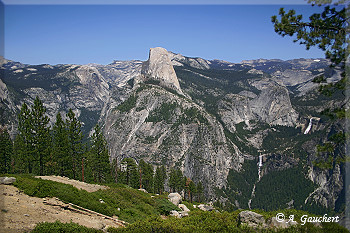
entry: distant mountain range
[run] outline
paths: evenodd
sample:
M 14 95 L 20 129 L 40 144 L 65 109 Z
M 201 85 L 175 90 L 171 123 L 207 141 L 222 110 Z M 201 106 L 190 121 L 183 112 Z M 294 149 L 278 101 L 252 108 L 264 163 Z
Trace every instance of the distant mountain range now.
M 108 65 L 28 65 L 1 59 L 0 102 L 1 124 L 7 126 L 12 135 L 16 134 L 17 121 L 16 117 L 23 102 L 31 105 L 37 95 L 43 101 L 52 124 L 58 111 L 65 114 L 70 107 L 83 123 L 85 136 L 89 134 L 96 123 L 103 125 L 104 133 L 109 145 L 110 156 L 119 160 L 126 157 L 145 160 L 155 166 L 163 164 L 169 168 L 179 167 L 187 177 L 203 183 L 207 199 L 219 202 L 227 208 L 262 208 L 268 210 L 283 208 L 305 209 L 317 213 L 341 211 L 344 206 L 344 178 L 343 167 L 339 165 L 327 170 L 315 167 L 313 162 L 316 158 L 316 145 L 325 141 L 336 127 L 342 127 L 342 121 L 332 121 L 321 113 L 325 108 L 340 105 L 342 100 L 341 93 L 337 93 L 330 98 L 320 95 L 317 90 L 318 84 L 311 82 L 316 76 L 323 75 L 333 82 L 340 79 L 340 71 L 329 68 L 329 61 L 322 59 L 268 60 L 264 59 L 245 61 L 238 63 L 187 57 L 158 48 L 152 48 L 148 61 L 115 61 Z

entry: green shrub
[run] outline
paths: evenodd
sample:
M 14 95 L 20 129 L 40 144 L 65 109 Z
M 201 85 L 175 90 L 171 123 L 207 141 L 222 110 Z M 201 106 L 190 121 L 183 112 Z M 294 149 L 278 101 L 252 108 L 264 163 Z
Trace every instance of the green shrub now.
M 110 185 L 110 189 L 97 191 L 90 193 L 84 190 L 79 190 L 71 185 L 45 180 L 38 179 L 28 175 L 14 175 L 17 179 L 15 186 L 24 191 L 27 195 L 39 197 L 56 197 L 67 203 L 72 203 L 85 208 L 110 216 L 116 215 L 122 220 L 132 223 L 139 220 L 144 219 L 149 216 L 159 215 L 158 206 L 156 202 L 150 197 L 150 195 L 124 185 L 116 184 Z M 100 203 L 99 199 L 101 199 L 106 203 Z M 121 211 L 117 211 L 119 207 Z
M 156 204 L 157 208 L 157 210 L 161 213 L 159 214 L 165 215 L 169 215 L 171 210 L 181 211 L 181 209 L 172 203 L 168 200 L 166 199 L 162 199 L 159 198 L 155 199 Z
M 263 229 L 256 229 L 245 226 L 238 226 L 238 214 L 243 210 L 235 211 L 230 213 L 226 212 L 221 213 L 213 212 L 206 212 L 196 210 L 198 211 L 191 211 L 189 216 L 181 219 L 170 217 L 166 219 L 163 219 L 159 217 L 150 217 L 144 220 L 129 225 L 125 228 L 111 228 L 107 231 L 112 233 L 119 232 L 141 233 L 148 232 L 187 232 L 230 232 L 252 232 L 268 233 L 281 232 L 283 233 L 306 232 L 316 233 L 321 232 L 349 232 L 345 228 L 334 223 L 322 224 L 322 228 L 310 223 L 303 225 L 299 225 L 284 229 L 275 229 L 271 228 Z M 300 211 L 292 210 L 287 213 L 292 213 L 299 217 L 304 212 Z M 275 215 L 275 212 L 268 213 L 264 211 L 264 215 L 269 216 Z
M 57 221 L 53 223 L 42 222 L 44 223 L 40 223 L 30 232 L 33 233 L 59 233 L 63 232 L 68 233 L 102 233 L 103 231 L 91 228 L 88 228 L 84 226 L 79 225 L 75 223 L 69 222 L 71 223 L 62 223 L 58 221 Z

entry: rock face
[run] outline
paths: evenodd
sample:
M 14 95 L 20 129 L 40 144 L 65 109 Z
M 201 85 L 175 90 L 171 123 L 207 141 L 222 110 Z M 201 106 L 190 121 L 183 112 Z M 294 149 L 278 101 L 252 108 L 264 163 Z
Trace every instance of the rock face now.
M 185 176 L 189 177 L 196 182 L 200 179 L 203 184 L 207 193 L 214 194 L 215 187 L 222 188 L 226 182 L 227 175 L 230 169 L 239 169 L 239 165 L 244 161 L 237 147 L 233 145 L 226 139 L 222 125 L 212 116 L 206 112 L 201 107 L 189 100 L 176 94 L 171 93 L 156 85 L 146 85 L 134 90 L 133 94 L 122 105 L 108 114 L 105 126 L 105 134 L 108 142 L 111 156 L 119 161 L 126 157 L 132 157 L 137 160 L 142 158 L 146 161 L 157 165 L 164 164 L 169 168 L 176 166 L 182 170 Z
M 263 216 L 252 211 L 242 211 L 241 213 L 240 211 L 238 218 L 238 222 L 241 224 L 246 224 L 247 226 L 255 228 L 260 227 L 266 227 L 266 225 L 265 220 Z
M 178 93 L 183 95 L 181 88 L 171 61 L 169 55 L 168 51 L 163 48 L 157 47 L 155 48 L 151 48 L 149 54 L 149 59 L 143 63 L 141 73 L 141 79 L 143 82 L 148 80 L 152 80 L 159 81 L 161 86 L 171 88 L 177 91 Z
M 310 203 L 315 202 L 327 208 L 331 208 L 331 209 L 335 208 L 336 203 L 345 182 L 340 170 L 340 165 L 339 167 L 338 163 L 332 171 L 324 171 L 320 169 L 316 168 L 312 169 L 309 169 L 309 173 L 308 175 L 311 180 L 318 185 L 318 188 L 311 193 L 310 194 L 305 201 L 305 203 Z
M 267 123 L 272 125 L 295 126 L 298 118 L 298 114 L 292 107 L 288 92 L 286 88 L 270 80 L 261 80 L 251 83 L 261 92 L 257 95 L 252 92 L 242 92 L 238 94 L 227 94 L 223 100 L 219 102 L 219 113 L 224 122 L 232 132 L 235 130 L 235 125 L 241 122 L 245 122 L 253 120 Z

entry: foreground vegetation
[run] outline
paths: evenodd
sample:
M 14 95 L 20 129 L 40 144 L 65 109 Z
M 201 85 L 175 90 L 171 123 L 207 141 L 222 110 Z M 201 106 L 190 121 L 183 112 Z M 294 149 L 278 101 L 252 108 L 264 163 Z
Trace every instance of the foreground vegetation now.
M 129 223 L 132 223 L 146 218 L 150 216 L 168 215 L 171 210 L 180 210 L 179 208 L 168 201 L 165 195 L 156 195 L 151 198 L 151 195 L 122 184 L 107 184 L 110 188 L 105 190 L 101 190 L 91 193 L 84 190 L 80 190 L 70 185 L 47 180 L 38 179 L 28 174 L 19 175 L 12 175 L 17 179 L 14 185 L 28 195 L 42 198 L 47 197 L 57 197 L 62 201 L 68 203 L 72 203 L 85 208 L 110 216 L 118 216 L 118 218 Z M 105 203 L 100 203 L 101 198 Z
M 238 220 L 238 215 L 240 211 L 230 212 L 232 213 L 225 212 L 221 213 L 215 212 L 205 212 L 197 210 L 192 212 L 188 217 L 180 219 L 174 217 L 170 217 L 165 220 L 158 216 L 152 216 L 144 220 L 131 224 L 125 228 L 109 228 L 108 231 L 112 233 L 125 232 L 135 233 L 140 232 L 160 232 L 164 233 L 177 232 L 250 232 L 259 232 L 263 233 L 274 232 L 292 233 L 297 232 L 308 232 L 315 233 L 326 232 L 324 233 L 333 232 L 348 232 L 348 230 L 334 223 L 322 223 L 322 227 L 318 227 L 311 223 L 307 223 L 304 225 L 299 225 L 284 229 L 274 229 L 270 228 L 264 229 L 255 229 L 244 226 L 239 226 Z M 65 224 L 57 222 L 55 223 L 43 223 L 38 225 L 33 232 L 103 232 L 79 226 L 73 223 L 67 223 Z M 264 215 L 269 216 L 276 213 L 272 212 L 265 212 Z M 301 213 L 294 210 L 289 211 L 295 214 L 299 214 Z
M 119 184 L 107 184 L 110 188 L 106 190 L 101 190 L 90 193 L 84 190 L 79 190 L 71 185 L 36 178 L 31 175 L 26 174 L 16 175 L 16 182 L 13 184 L 28 195 L 39 197 L 57 197 L 64 202 L 69 202 L 95 211 L 110 216 L 116 215 L 120 219 L 131 223 L 125 228 L 109 228 L 107 232 L 257 232 L 256 230 L 239 224 L 238 215 L 243 210 L 237 210 L 232 212 L 220 211 L 222 210 L 207 212 L 194 208 L 192 203 L 186 202 L 182 202 L 191 210 L 189 216 L 181 219 L 168 216 L 171 210 L 181 210 L 167 200 L 166 192 L 162 195 L 154 195 L 137 190 L 125 185 Z M 57 222 L 53 223 L 39 223 L 32 232 L 102 232 L 101 230 L 91 229 L 72 223 L 66 223 Z M 334 223 L 322 223 L 322 228 L 317 227 L 312 224 L 299 225 L 288 229 L 279 229 L 277 232 L 348 232 L 346 229 Z M 261 214 L 267 219 L 274 217 L 277 213 L 282 212 L 287 216 L 294 215 L 296 221 L 300 220 L 301 216 L 306 214 L 312 217 L 312 215 L 304 211 L 291 209 L 266 212 L 261 210 L 253 210 Z M 258 232 L 275 232 L 273 229 L 260 229 Z M 105 203 L 99 202 L 101 198 Z

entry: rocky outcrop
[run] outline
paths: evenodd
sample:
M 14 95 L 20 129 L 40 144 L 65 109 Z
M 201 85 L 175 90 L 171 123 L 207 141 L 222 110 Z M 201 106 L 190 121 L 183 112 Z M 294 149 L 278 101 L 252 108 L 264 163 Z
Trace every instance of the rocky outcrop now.
M 187 207 L 186 205 L 182 204 L 178 204 L 178 206 L 181 210 L 182 208 L 182 211 L 186 212 L 190 212 L 190 211 Z
M 0 184 L 6 184 L 4 185 L 14 184 L 12 183 L 16 182 L 16 178 L 14 177 L 0 177 Z
M 273 217 L 267 221 L 269 227 L 272 228 L 289 228 L 289 227 L 298 225 L 299 224 L 295 221 L 291 221 L 290 219 L 277 220 L 276 217 Z
M 199 106 L 186 98 L 172 93 L 156 85 L 144 85 L 135 90 L 128 99 L 119 107 L 113 110 L 108 116 L 105 126 L 105 133 L 109 146 L 112 158 L 118 158 L 119 161 L 126 157 L 132 157 L 138 160 L 141 158 L 156 165 L 163 164 L 170 168 L 175 166 L 181 169 L 186 177 L 190 177 L 195 182 L 200 179 L 204 185 L 207 194 L 213 195 L 215 187 L 221 188 L 225 186 L 227 175 L 230 169 L 239 169 L 240 165 L 244 160 L 239 151 L 231 142 L 226 139 L 222 125 L 216 119 Z
M 309 168 L 308 178 L 319 186 L 305 199 L 305 204 L 309 203 L 316 203 L 327 208 L 333 209 L 334 208 L 344 186 L 344 178 L 341 172 L 340 166 L 337 163 L 332 170 L 323 170 L 316 167 Z
M 175 205 L 177 206 L 181 203 L 182 199 L 181 195 L 178 193 L 170 193 L 168 196 L 169 201 Z
M 259 121 L 272 125 L 295 126 L 298 118 L 298 113 L 293 108 L 289 96 L 288 90 L 284 87 L 270 80 L 266 79 L 252 82 L 252 86 L 254 86 L 261 92 L 257 95 L 252 92 L 245 91 L 238 94 L 227 94 L 224 99 L 219 102 L 219 113 L 224 123 L 231 132 L 235 131 L 235 125 L 241 122 L 247 122 L 252 120 Z
M 247 225 L 247 226 L 255 228 L 260 227 L 265 227 L 267 226 L 265 220 L 265 218 L 260 214 L 256 213 L 252 211 L 243 211 L 239 213 L 238 218 L 239 225 Z
M 205 211 L 213 211 L 214 209 L 212 206 L 203 204 L 200 204 L 196 207 L 199 209 Z
M 166 49 L 159 47 L 151 48 L 149 54 L 149 59 L 143 63 L 141 72 L 140 81 L 144 82 L 150 80 L 159 81 L 161 86 L 171 88 L 177 91 L 178 93 L 183 95 L 181 88 L 171 61 L 169 55 L 168 51 Z
M 182 66 L 186 65 L 190 66 L 194 68 L 201 69 L 210 69 L 211 62 L 207 60 L 200 58 L 192 58 L 183 56 L 183 55 L 170 52 L 169 51 L 169 56 L 171 61 L 174 66 Z

